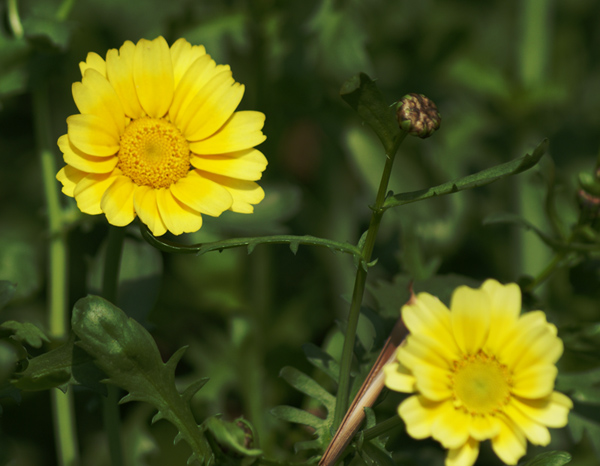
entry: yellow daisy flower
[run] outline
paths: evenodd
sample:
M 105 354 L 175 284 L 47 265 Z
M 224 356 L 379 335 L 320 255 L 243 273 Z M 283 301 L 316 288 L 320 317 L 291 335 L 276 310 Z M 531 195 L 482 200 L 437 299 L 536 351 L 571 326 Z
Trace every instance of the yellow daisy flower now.
M 514 465 L 526 453 L 526 439 L 537 445 L 547 445 L 550 441 L 549 427 L 565 427 L 572 402 L 567 396 L 553 390 L 557 371 L 555 364 L 564 351 L 555 326 L 547 322 L 543 311 L 534 311 L 521 315 L 521 292 L 516 284 L 502 285 L 494 280 L 487 280 L 478 290 L 463 286 L 456 289 L 451 300 L 451 311 L 435 297 L 423 292 L 402 308 L 402 317 L 410 333 L 403 345 L 399 347 L 395 361 L 384 367 L 386 386 L 396 391 L 414 393 L 400 404 L 398 411 L 412 437 L 422 439 L 431 436 L 448 449 L 445 466 L 471 466 L 477 459 L 480 442 L 490 438 L 495 452 L 504 463 Z
M 89 53 L 85 62 L 79 63 L 83 79 L 72 86 L 73 97 L 80 113 L 67 118 L 68 133 L 59 138 L 58 144 L 67 165 L 56 174 L 65 194 L 75 198 L 79 209 L 86 214 L 105 214 L 109 223 L 124 227 L 138 215 L 156 237 L 168 231 L 177 235 L 198 230 L 202 225 L 202 214 L 218 216 L 226 210 L 243 213 L 253 213 L 253 205 L 264 199 L 264 191 L 254 182 L 260 179 L 268 161 L 255 147 L 266 139 L 261 131 L 265 119 L 264 114 L 254 111 L 235 111 L 243 96 L 244 86 L 234 81 L 229 65 L 217 65 L 201 46 L 193 46 L 184 39 L 177 40 L 170 48 L 162 36 L 152 41 L 141 39 L 136 45 L 127 40 L 119 50 L 109 49 L 105 59 L 94 53 Z

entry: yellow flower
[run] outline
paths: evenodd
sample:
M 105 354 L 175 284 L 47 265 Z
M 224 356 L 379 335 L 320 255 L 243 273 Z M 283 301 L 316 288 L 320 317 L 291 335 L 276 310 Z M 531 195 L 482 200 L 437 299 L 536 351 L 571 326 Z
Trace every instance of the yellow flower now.
M 217 65 L 201 46 L 193 46 L 184 39 L 177 40 L 170 48 L 162 36 L 152 41 L 141 39 L 136 45 L 127 40 L 119 50 L 109 49 L 105 59 L 94 53 L 89 53 L 86 62 L 79 63 L 83 79 L 72 86 L 74 100 L 80 113 L 67 118 L 68 133 L 59 138 L 58 144 L 67 165 L 56 174 L 65 194 L 75 198 L 79 209 L 86 214 L 105 214 L 109 223 L 124 227 L 138 215 L 156 237 L 168 231 L 174 234 L 197 231 L 202 225 L 202 214 L 218 216 L 226 210 L 243 213 L 253 213 L 253 205 L 264 199 L 264 192 L 254 181 L 259 180 L 267 164 L 265 156 L 253 147 L 266 140 L 261 131 L 265 118 L 263 113 L 252 111 L 235 111 L 243 96 L 244 86 L 234 81 L 229 65 Z
M 449 466 L 471 466 L 477 458 L 481 441 L 491 439 L 493 449 L 503 462 L 514 466 L 526 450 L 526 439 L 537 445 L 547 445 L 550 441 L 549 427 L 565 427 L 572 402 L 567 396 L 553 390 L 557 371 L 555 364 L 564 351 L 555 326 L 547 322 L 543 311 L 534 311 L 521 315 L 521 292 L 516 284 L 502 285 L 494 280 L 487 280 L 478 290 L 463 286 L 455 289 L 451 302 L 451 311 L 435 297 L 423 292 L 402 308 L 402 317 L 410 333 L 405 342 L 398 350 L 396 360 L 385 367 L 385 383 L 392 390 L 417 394 L 409 397 L 400 404 L 398 411 L 412 437 L 422 439 L 431 436 L 449 450 L 445 464 Z

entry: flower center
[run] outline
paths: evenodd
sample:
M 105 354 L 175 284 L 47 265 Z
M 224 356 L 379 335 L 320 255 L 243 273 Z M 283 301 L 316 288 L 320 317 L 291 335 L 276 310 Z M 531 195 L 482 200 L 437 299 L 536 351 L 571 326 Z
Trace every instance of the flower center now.
M 190 152 L 188 143 L 179 130 L 171 123 L 166 120 L 147 117 L 131 121 L 121 137 L 120 144 L 118 168 L 137 185 L 143 185 L 152 187 L 156 189 L 167 187 L 186 176 L 190 169 Z
M 493 415 L 500 410 L 507 404 L 510 398 L 510 391 L 512 384 L 510 374 L 506 366 L 499 363 L 494 356 L 489 356 L 484 352 L 480 350 L 476 355 L 465 355 L 461 361 L 454 361 L 451 378 L 454 394 L 454 404 L 457 409 L 461 408 L 473 415 Z

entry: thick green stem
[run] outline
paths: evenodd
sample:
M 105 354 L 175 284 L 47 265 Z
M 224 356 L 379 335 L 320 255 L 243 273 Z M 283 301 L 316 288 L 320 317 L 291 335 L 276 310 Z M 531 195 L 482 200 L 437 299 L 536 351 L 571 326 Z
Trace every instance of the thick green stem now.
M 49 126 L 50 116 L 47 88 L 44 83 L 38 82 L 33 93 L 33 100 L 36 137 L 40 159 L 48 223 L 49 249 L 48 300 L 48 329 L 52 338 L 58 340 L 66 340 L 69 330 L 69 316 L 67 302 L 67 246 L 63 226 L 62 211 L 60 202 L 54 155 L 50 148 L 51 135 Z M 79 464 L 78 442 L 75 421 L 73 393 L 70 389 L 66 394 L 55 388 L 50 391 L 53 416 L 54 431 L 58 462 L 60 466 L 75 466 Z
M 108 437 L 109 449 L 111 461 L 111 466 L 123 466 L 124 462 L 123 447 L 122 448 L 120 417 L 118 402 L 120 398 L 119 388 L 110 384 L 108 387 L 108 396 L 102 399 L 103 403 L 103 418 L 105 431 Z M 103 274 L 102 293 L 103 297 L 114 304 L 116 303 L 120 267 L 125 229 L 126 228 L 110 227 L 107 244 Z
M 384 212 L 383 206 L 388 189 L 388 185 L 396 152 L 408 133 L 402 132 L 395 142 L 394 146 L 386 156 L 386 161 L 372 214 L 355 280 L 342 354 L 339 383 L 334 416 L 334 428 L 339 426 L 349 406 L 349 396 L 351 383 L 350 372 L 360 311 L 366 283 L 368 263 L 370 262 L 382 216 Z

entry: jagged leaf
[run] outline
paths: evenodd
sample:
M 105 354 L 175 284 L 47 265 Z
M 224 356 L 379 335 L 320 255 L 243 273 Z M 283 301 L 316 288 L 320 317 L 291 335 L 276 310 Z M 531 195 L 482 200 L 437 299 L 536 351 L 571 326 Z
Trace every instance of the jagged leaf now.
M 312 365 L 326 373 L 334 382 L 338 382 L 339 376 L 339 365 L 335 359 L 331 355 L 315 345 L 311 343 L 307 343 L 302 346 L 302 348 L 308 360 Z
M 568 452 L 562 451 L 552 451 L 548 452 L 545 452 L 535 456 L 535 457 L 522 463 L 519 463 L 519 466 L 561 466 L 570 462 L 572 458 Z
M 301 392 L 319 401 L 327 408 L 335 406 L 335 397 L 328 392 L 317 383 L 316 381 L 300 371 L 290 366 L 285 366 L 280 372 L 280 376 L 296 389 Z
M 375 132 L 381 141 L 387 154 L 391 153 L 401 133 L 395 114 L 394 108 L 390 107 L 390 103 L 386 101 L 374 82 L 364 73 L 359 73 L 344 83 L 340 91 L 341 96 Z
M 506 177 L 518 174 L 531 168 L 536 165 L 547 150 L 548 142 L 545 138 L 532 153 L 519 158 L 481 171 L 456 180 L 433 187 L 416 191 L 396 194 L 386 199 L 383 208 L 385 209 L 444 195 L 450 194 L 464 190 L 483 186 Z
M 135 400 L 147 402 L 155 407 L 163 418 L 171 422 L 190 446 L 194 457 L 202 464 L 211 459 L 212 453 L 207 440 L 196 423 L 187 401 L 177 390 L 175 384 L 175 368 L 186 348 L 179 349 L 167 363 L 163 363 L 155 341 L 146 329 L 111 303 L 97 296 L 89 296 L 78 301 L 74 308 L 72 320 L 73 331 L 80 339 L 77 344 L 93 357 L 96 365 L 107 375 L 106 381 L 119 386 L 129 392 L 120 402 L 125 402 Z
M 18 341 L 29 345 L 35 348 L 40 348 L 43 342 L 49 342 L 48 337 L 35 325 L 29 322 L 22 323 L 15 321 L 6 321 L 0 325 L 0 337 L 11 335 L 9 336 Z

